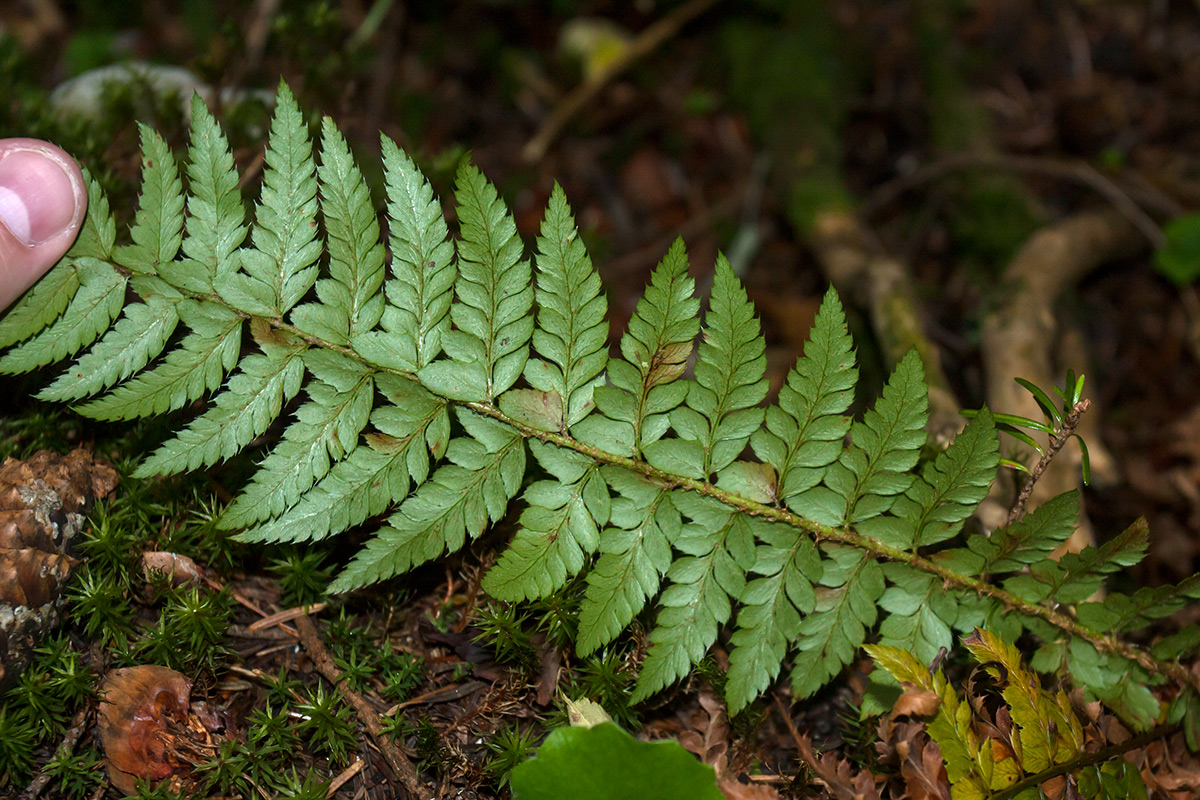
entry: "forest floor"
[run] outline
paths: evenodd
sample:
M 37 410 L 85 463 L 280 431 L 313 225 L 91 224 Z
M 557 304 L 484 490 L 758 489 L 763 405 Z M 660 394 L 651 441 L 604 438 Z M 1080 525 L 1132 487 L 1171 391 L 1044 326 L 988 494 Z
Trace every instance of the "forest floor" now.
M 62 17 L 62 27 L 8 27 L 25 38 L 12 58 L 48 88 L 87 55 L 87 41 L 152 61 L 173 53 L 211 84 L 272 89 L 281 74 L 307 108 L 333 116 L 369 171 L 381 129 L 418 158 L 443 198 L 450 197 L 453 169 L 466 151 L 509 202 L 525 242 L 532 242 L 555 180 L 563 185 L 608 293 L 612 342 L 618 340 L 653 268 L 677 236 L 685 240 L 698 286 L 710 282 L 717 252 L 738 255 L 742 277 L 763 319 L 773 393 L 800 352 L 828 281 L 804 231 L 797 229 L 764 132 L 752 126 L 716 53 L 742 13 L 719 3 L 599 89 L 534 160 L 529 145 L 580 78 L 579 67 L 559 51 L 560 28 L 583 17 L 606 16 L 636 34 L 673 6 L 593 3 L 463 3 L 437 11 L 394 7 L 360 48 L 345 42 L 367 23 L 361 3 L 338 4 L 291 3 L 269 18 L 239 4 L 194 5 L 230 22 L 202 26 L 149 2 L 119 35 L 89 19 Z M 237 732 L 289 702 L 312 710 L 321 650 L 369 708 L 391 720 L 374 736 L 343 706 L 339 712 L 354 738 L 338 743 L 339 724 L 300 730 L 305 744 L 287 756 L 297 771 L 346 778 L 331 796 L 346 800 L 395 798 L 399 787 L 385 749 L 399 746 L 431 797 L 501 798 L 507 771 L 562 715 L 557 695 L 599 697 L 618 719 L 649 739 L 680 738 L 758 787 L 744 797 L 822 797 L 829 791 L 801 763 L 796 730 L 860 768 L 891 769 L 853 713 L 872 665 L 864 659 L 818 696 L 793 707 L 785 685 L 730 722 L 723 719 L 712 688 L 725 654 L 718 648 L 708 669 L 635 709 L 623 707 L 645 647 L 645 629 L 636 629 L 598 657 L 583 659 L 544 645 L 544 626 L 571 624 L 562 608 L 505 609 L 481 593 L 480 578 L 512 531 L 511 519 L 460 554 L 374 590 L 326 599 L 319 589 L 362 536 L 305 550 L 241 548 L 214 542 L 188 497 L 232 498 L 247 470 L 236 462 L 190 482 L 122 485 L 109 504 L 157 527 L 128 541 L 139 550 L 170 550 L 194 558 L 206 575 L 205 593 L 221 589 L 223 631 L 192 661 L 192 689 Z M 984 241 L 956 213 L 966 177 L 984 172 L 1014 177 L 1028 198 L 1036 229 L 1086 209 L 1114 209 L 1092 174 L 1103 176 L 1158 229 L 1200 204 L 1200 11 L 1195 4 L 979 0 L 954 21 L 951 36 L 962 83 L 987 116 L 991 151 L 973 161 L 949 155 L 936 143 L 929 116 L 930 91 L 909 2 L 834 2 L 833 24 L 855 55 L 840 140 L 845 181 L 881 250 L 901 256 L 917 288 L 925 334 L 938 348 L 951 390 L 963 408 L 977 408 L 989 398 L 981 341 L 984 322 L 1011 289 L 1002 279 L 1025 234 Z M 1123 580 L 1142 586 L 1177 580 L 1200 569 L 1200 301 L 1155 270 L 1154 242 L 1146 241 L 1078 277 L 1053 304 L 1062 329 L 1087 364 L 1058 363 L 1085 371 L 1099 439 L 1115 465 L 1084 492 L 1085 510 L 1101 542 L 1142 516 L 1150 522 L 1150 556 Z M 102 454 L 165 431 L 151 426 L 101 431 L 26 399 L 44 379 L 34 378 L 3 398 L 8 454 L 94 443 Z M 139 662 L 165 645 L 152 634 L 168 608 L 187 607 L 185 593 L 149 583 L 125 598 L 136 622 L 127 644 L 86 649 L 92 632 L 70 618 L 63 635 L 93 658 L 92 671 Z M 137 184 L 136 129 L 119 119 L 101 142 L 80 135 L 81 156 L 118 196 Z M 231 132 L 239 167 L 253 180 L 261 170 L 262 131 L 252 119 Z M 0 795 L 19 795 L 61 744 L 62 735 L 41 742 L 28 773 L 0 778 Z M 248 784 L 235 775 L 213 780 L 212 795 L 274 797 L 270 776 Z M 94 758 L 91 782 L 39 786 L 39 797 L 105 796 Z M 887 370 L 860 313 L 863 368 L 877 387 Z M 71 748 L 100 759 L 96 729 L 85 714 Z M 0 116 L 4 136 L 22 131 L 16 102 Z M 158 113 L 175 145 L 184 142 L 180 119 Z M 890 797 L 919 796 L 896 769 Z M 311 631 L 288 609 L 314 600 Z

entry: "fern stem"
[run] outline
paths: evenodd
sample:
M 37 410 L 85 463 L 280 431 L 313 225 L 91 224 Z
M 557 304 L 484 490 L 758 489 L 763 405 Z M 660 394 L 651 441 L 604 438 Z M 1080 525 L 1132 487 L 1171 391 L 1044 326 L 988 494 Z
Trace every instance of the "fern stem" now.
M 1011 526 L 1025 515 L 1025 507 L 1037 482 L 1041 477 L 1053 459 L 1072 436 L 1082 416 L 1091 406 L 1090 400 L 1081 398 L 1064 417 L 1061 425 L 1050 439 L 1047 448 L 1031 471 L 1029 480 L 1024 485 L 1007 519 L 1007 525 Z
M 1111 635 L 1102 634 L 1086 628 L 1072 617 L 1051 607 L 1027 601 L 985 581 L 960 574 L 925 557 L 887 545 L 851 530 L 833 528 L 802 517 L 782 508 L 760 504 L 719 488 L 707 482 L 666 472 L 637 459 L 613 454 L 561 434 L 539 430 L 515 421 L 489 403 L 465 402 L 466 407 L 511 426 L 527 438 L 536 438 L 580 453 L 602 463 L 619 466 L 639 474 L 665 488 L 679 488 L 700 493 L 738 510 L 808 532 L 817 540 L 834 541 L 864 550 L 880 558 L 901 562 L 942 579 L 946 586 L 991 597 L 1011 609 L 1040 618 L 1067 634 L 1087 641 L 1101 651 L 1133 661 L 1150 673 L 1170 678 L 1178 685 L 1188 685 L 1200 693 L 1200 678 L 1181 664 L 1160 662 L 1144 649 Z
M 1177 723 L 1158 726 L 1123 742 L 1089 753 L 1085 753 L 1077 758 L 1054 766 L 1044 771 L 1021 780 L 1007 788 L 991 796 L 991 800 L 1011 800 L 1026 790 L 1037 787 L 1059 775 L 1074 774 L 1083 768 L 1107 762 L 1126 753 L 1143 747 L 1153 742 L 1166 737 L 1180 729 Z

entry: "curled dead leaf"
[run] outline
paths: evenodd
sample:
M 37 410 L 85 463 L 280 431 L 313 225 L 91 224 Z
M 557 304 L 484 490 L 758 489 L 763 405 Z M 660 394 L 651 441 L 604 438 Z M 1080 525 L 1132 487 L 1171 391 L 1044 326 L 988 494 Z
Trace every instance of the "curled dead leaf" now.
M 892 713 L 893 717 L 905 715 L 921 717 L 933 715 L 941 705 L 941 699 L 935 691 L 912 688 L 907 688 L 893 706 Z
M 142 556 L 145 579 L 150 580 L 152 573 L 161 573 L 167 576 L 173 586 L 179 586 L 194 582 L 198 582 L 201 578 L 201 571 L 198 565 L 189 557 L 166 551 L 145 551 Z
M 194 764 L 210 759 L 216 751 L 217 744 L 212 734 L 222 726 L 220 714 L 203 703 L 189 704 L 191 683 L 183 674 L 165 667 L 145 665 L 109 671 L 101 687 L 101 700 L 98 710 L 98 727 L 110 779 L 115 787 L 128 794 L 134 793 L 138 779 L 155 784 L 169 779 L 174 789 L 187 790 Z

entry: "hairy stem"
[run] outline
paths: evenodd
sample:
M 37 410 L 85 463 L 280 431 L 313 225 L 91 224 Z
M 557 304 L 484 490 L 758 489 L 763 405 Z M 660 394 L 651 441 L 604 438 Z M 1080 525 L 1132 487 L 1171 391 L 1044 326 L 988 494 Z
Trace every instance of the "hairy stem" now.
M 1025 507 L 1037 482 L 1044 473 L 1053 459 L 1073 434 L 1082 416 L 1092 406 L 1089 399 L 1080 399 L 1065 416 L 1060 427 L 1050 439 L 1047 448 L 1031 471 L 1029 480 L 1024 485 L 1007 519 L 1007 525 L 1011 526 L 1025 515 Z

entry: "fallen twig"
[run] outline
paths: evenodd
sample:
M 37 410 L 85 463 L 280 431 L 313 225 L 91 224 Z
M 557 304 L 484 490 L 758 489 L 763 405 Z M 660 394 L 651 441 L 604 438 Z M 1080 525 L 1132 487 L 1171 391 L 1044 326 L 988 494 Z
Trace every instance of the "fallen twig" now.
M 414 765 L 385 734 L 377 712 L 366 700 L 346 683 L 322 642 L 315 626 L 306 613 L 295 618 L 299 638 L 314 664 L 324 677 L 334 684 L 340 696 L 354 708 L 358 717 L 368 731 L 391 768 L 411 796 L 425 800 L 433 797 L 433 793 L 422 785 Z
M 719 0 L 692 0 L 672 10 L 668 14 L 645 29 L 632 40 L 621 54 L 595 75 L 590 77 L 576 87 L 559 103 L 534 136 L 523 148 L 522 155 L 526 162 L 535 162 L 544 157 L 550 145 L 570 119 L 591 101 L 611 80 L 676 35 L 683 26 L 713 6 Z
M 70 754 L 87 728 L 92 708 L 90 704 L 79 711 L 74 718 L 70 727 L 66 732 L 56 752 L 55 758 L 63 757 Z M 19 800 L 36 800 L 50 780 L 51 776 L 44 766 L 34 779 L 20 796 Z

